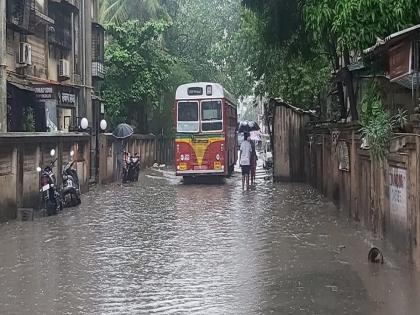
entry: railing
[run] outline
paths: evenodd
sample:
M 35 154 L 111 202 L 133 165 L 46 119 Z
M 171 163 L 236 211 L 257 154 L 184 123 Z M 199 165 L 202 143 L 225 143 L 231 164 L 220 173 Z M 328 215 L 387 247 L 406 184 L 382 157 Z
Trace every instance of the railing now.
M 103 63 L 101 62 L 94 61 L 93 63 L 92 61 L 92 75 L 93 77 L 97 77 L 103 79 L 105 75 L 105 68 Z

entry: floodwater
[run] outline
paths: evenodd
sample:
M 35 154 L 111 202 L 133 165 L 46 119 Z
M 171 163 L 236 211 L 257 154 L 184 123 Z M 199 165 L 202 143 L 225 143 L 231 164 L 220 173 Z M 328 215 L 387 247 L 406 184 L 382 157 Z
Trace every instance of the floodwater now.
M 142 175 L 139 183 L 125 186 L 113 185 L 92 191 L 83 198 L 83 204 L 80 208 L 67 209 L 58 216 L 40 219 L 30 222 L 14 222 L 0 225 L 0 314 L 321 314 L 420 314 L 420 276 L 407 262 L 407 257 L 396 252 L 384 243 L 373 241 L 375 245 L 384 246 L 385 265 L 374 265 L 367 263 L 367 256 L 372 240 L 363 228 L 346 220 L 346 216 L 307 185 L 273 184 L 260 170 L 255 190 L 243 192 L 238 174 L 218 185 L 184 185 L 169 172 L 148 172 Z

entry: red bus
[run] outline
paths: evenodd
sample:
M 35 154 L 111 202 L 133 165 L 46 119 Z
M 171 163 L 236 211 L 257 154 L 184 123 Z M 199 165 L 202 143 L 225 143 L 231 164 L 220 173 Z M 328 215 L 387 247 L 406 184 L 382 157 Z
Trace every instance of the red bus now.
M 175 150 L 176 176 L 190 177 L 203 175 L 226 176 L 233 173 L 237 157 L 237 100 L 219 84 L 215 83 L 200 82 L 181 85 L 176 91 L 175 114 L 176 137 Z

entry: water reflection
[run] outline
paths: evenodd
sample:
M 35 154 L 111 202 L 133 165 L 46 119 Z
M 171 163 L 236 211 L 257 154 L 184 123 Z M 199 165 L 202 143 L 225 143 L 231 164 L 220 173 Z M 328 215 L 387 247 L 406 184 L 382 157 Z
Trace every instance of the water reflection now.
M 94 191 L 84 197 L 82 208 L 67 210 L 58 216 L 27 223 L 14 222 L 0 226 L 0 313 L 23 314 L 56 314 L 60 313 L 111 314 L 195 313 L 202 314 L 418 314 L 420 309 L 417 299 L 419 292 L 418 275 L 397 255 L 387 255 L 387 265 L 371 267 L 366 260 L 368 246 L 364 240 L 364 232 L 349 224 L 337 210 L 306 185 L 273 184 L 263 176 L 259 178 L 256 190 L 243 192 L 238 178 L 228 179 L 224 185 L 183 185 L 169 174 L 151 173 L 141 177 L 139 184 L 121 187 L 117 185 Z

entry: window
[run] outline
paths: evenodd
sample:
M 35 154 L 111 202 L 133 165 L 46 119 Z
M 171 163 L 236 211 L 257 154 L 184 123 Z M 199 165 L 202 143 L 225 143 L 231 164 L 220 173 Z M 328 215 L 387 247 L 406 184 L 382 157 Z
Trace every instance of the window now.
M 178 102 L 178 117 L 177 128 L 178 132 L 199 132 L 198 102 L 193 101 L 187 102 Z
M 201 103 L 202 117 L 202 131 L 223 131 L 222 110 L 222 102 L 219 100 L 213 100 L 211 101 L 204 101 Z

